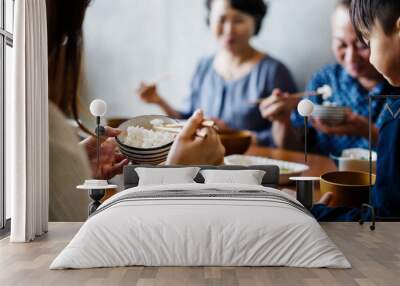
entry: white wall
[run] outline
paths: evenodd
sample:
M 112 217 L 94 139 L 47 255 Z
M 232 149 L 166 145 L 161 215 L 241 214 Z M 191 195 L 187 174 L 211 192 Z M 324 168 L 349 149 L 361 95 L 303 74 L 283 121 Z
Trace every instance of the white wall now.
M 190 77 L 200 56 L 213 50 L 214 43 L 205 23 L 206 12 L 203 0 L 94 0 L 88 10 L 85 22 L 85 58 L 86 82 L 85 87 L 89 98 L 104 98 L 109 104 L 108 116 L 134 116 L 142 114 L 161 112 L 158 108 L 141 103 L 134 95 L 135 88 L 141 79 L 150 81 L 165 73 L 172 73 L 172 79 L 159 84 L 160 91 L 174 106 L 179 106 L 187 93 Z M 260 49 L 278 58 L 288 65 L 293 73 L 300 88 L 302 88 L 315 70 L 324 64 L 333 61 L 330 46 L 330 15 L 337 0 L 270 0 L 270 9 L 259 37 L 253 43 Z

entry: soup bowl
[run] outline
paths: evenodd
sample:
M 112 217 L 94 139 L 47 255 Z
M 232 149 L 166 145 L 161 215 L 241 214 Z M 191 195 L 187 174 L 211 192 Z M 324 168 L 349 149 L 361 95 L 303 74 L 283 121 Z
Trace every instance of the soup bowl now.
M 218 133 L 220 137 L 221 141 L 225 148 L 225 156 L 236 154 L 242 154 L 246 152 L 251 144 L 252 140 L 252 134 L 250 131 L 244 130 L 222 130 L 218 132 Z
M 369 173 L 352 171 L 338 171 L 336 172 L 329 172 L 322 175 L 320 181 L 320 185 L 321 195 L 330 192 L 334 195 L 329 205 L 330 207 L 360 207 L 364 203 L 368 203 L 369 199 L 370 179 Z M 376 176 L 372 175 L 371 180 L 372 186 L 375 184 Z

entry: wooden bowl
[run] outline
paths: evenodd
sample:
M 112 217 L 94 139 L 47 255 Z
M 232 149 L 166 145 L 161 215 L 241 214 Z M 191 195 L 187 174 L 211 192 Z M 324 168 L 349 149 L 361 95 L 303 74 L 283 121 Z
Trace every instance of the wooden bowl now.
M 113 128 L 117 128 L 123 123 L 126 121 L 127 121 L 131 118 L 115 117 L 111 117 L 113 118 L 107 118 L 106 123 L 106 125 L 111 127 Z
M 226 152 L 225 151 L 225 156 L 236 154 L 244 154 L 248 149 L 251 144 L 252 140 L 252 134 L 250 131 L 244 130 L 227 130 L 225 131 L 219 131 L 218 133 L 221 139 L 221 141 L 225 148 Z
M 333 192 L 333 197 L 329 205 L 331 207 L 360 207 L 364 203 L 368 203 L 369 199 L 369 173 L 361 172 L 346 171 L 342 172 L 332 172 L 326 173 L 321 176 L 320 185 L 321 194 L 329 192 Z M 376 180 L 376 176 L 372 174 L 372 185 L 374 185 Z

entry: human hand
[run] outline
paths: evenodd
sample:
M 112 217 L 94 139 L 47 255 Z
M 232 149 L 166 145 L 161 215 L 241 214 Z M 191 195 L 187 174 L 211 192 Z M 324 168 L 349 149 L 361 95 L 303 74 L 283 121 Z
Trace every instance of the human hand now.
M 231 128 L 230 128 L 228 124 L 227 124 L 222 120 L 216 117 L 211 117 L 210 120 L 214 121 L 215 124 L 218 129 L 218 130 L 223 131 L 228 131 L 233 129 Z
M 369 127 L 368 118 L 362 116 L 355 113 L 350 110 L 346 110 L 344 123 L 339 125 L 331 126 L 327 124 L 321 119 L 312 117 L 311 122 L 312 126 L 317 130 L 323 133 L 330 135 L 344 135 L 353 136 L 368 137 L 369 133 Z M 378 129 L 373 125 L 373 133 L 377 135 Z
M 93 177 L 99 179 L 103 179 L 107 180 L 110 179 L 116 175 L 122 173 L 122 168 L 130 162 L 121 154 L 117 150 L 117 144 L 114 137 L 119 135 L 121 132 L 120 130 L 109 127 L 105 127 L 105 134 L 101 137 L 100 142 L 100 156 L 99 167 L 97 161 L 97 136 L 91 136 L 80 143 L 85 149 L 88 156 L 92 172 Z
M 183 130 L 179 133 L 174 142 L 168 155 L 166 163 L 168 165 L 221 165 L 224 159 L 225 149 L 221 142 L 220 137 L 212 127 L 202 127 L 201 123 L 203 122 L 204 116 L 202 111 L 196 111 L 189 119 L 183 128 Z M 203 138 L 196 136 L 196 131 L 199 129 L 206 130 L 207 136 Z
M 329 204 L 333 198 L 333 194 L 334 195 L 332 192 L 328 192 L 322 195 L 322 196 L 316 204 L 318 204 L 329 205 Z
M 147 84 L 143 82 L 141 82 L 137 90 L 136 89 L 136 93 L 143 102 L 154 104 L 160 104 L 161 100 L 161 98 L 158 93 L 157 90 L 157 86 L 154 84 Z
M 287 93 L 282 92 L 280 89 L 274 89 L 271 95 L 265 99 L 260 103 L 259 108 L 261 114 L 263 118 L 267 119 L 272 122 L 273 121 L 286 122 L 284 123 L 290 122 L 290 117 L 292 110 L 296 108 L 297 104 L 299 103 L 299 99 L 291 96 Z
M 251 137 L 251 145 L 254 145 L 255 146 L 259 144 L 257 136 L 257 133 L 252 131 L 250 131 Z

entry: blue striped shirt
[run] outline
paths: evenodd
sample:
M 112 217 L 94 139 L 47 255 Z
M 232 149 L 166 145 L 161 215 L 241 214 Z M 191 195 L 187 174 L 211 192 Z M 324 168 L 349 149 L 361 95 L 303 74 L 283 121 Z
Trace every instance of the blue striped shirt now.
M 329 101 L 336 103 L 339 106 L 348 107 L 354 112 L 367 118 L 369 114 L 368 105 L 370 95 L 393 94 L 397 94 L 399 89 L 393 87 L 384 80 L 375 86 L 372 91 L 365 90 L 356 79 L 352 78 L 341 65 L 336 63 L 324 67 L 315 74 L 307 87 L 307 91 L 315 91 L 324 85 L 329 85 L 332 89 L 333 93 Z M 340 155 L 343 150 L 349 148 L 368 148 L 369 144 L 368 139 L 362 137 L 352 136 L 328 135 L 311 129 L 312 138 L 310 144 L 313 151 L 320 154 L 329 155 L 329 154 Z M 372 101 L 372 120 L 378 128 L 382 126 L 384 101 Z M 296 127 L 304 127 L 304 119 L 295 111 L 292 115 L 292 124 Z M 322 104 L 322 97 L 314 97 L 309 99 L 318 104 Z

